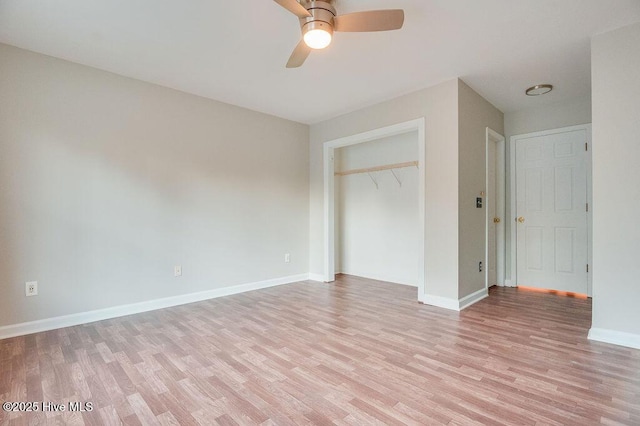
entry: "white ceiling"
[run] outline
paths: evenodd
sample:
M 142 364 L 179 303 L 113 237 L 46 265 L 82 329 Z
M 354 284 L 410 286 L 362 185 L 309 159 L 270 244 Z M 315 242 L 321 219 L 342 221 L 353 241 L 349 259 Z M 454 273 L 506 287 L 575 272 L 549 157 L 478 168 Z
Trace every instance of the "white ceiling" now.
M 590 95 L 590 36 L 640 21 L 640 0 L 336 0 L 338 14 L 370 9 L 403 8 L 406 14 L 405 27 L 400 31 L 367 34 L 337 33 L 331 46 L 327 50 L 314 52 L 301 69 L 286 69 L 284 65 L 300 36 L 298 19 L 271 0 L 54 0 L 0 0 L 0 42 L 304 123 L 313 123 L 457 77 L 461 78 L 504 113 Z M 538 98 L 525 97 L 523 89 L 538 83 L 552 83 L 557 88 L 549 95 Z

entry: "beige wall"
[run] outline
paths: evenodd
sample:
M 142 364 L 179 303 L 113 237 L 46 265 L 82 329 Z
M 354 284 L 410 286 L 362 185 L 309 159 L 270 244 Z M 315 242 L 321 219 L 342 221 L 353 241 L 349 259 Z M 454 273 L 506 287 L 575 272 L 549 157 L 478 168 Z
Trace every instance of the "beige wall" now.
M 461 81 L 455 79 L 431 88 L 422 90 L 387 102 L 311 126 L 311 152 L 310 269 L 312 273 L 322 274 L 324 265 L 323 240 L 323 142 L 423 117 L 426 122 L 424 163 L 426 167 L 425 259 L 426 295 L 455 301 L 484 287 L 484 274 L 478 272 L 478 262 L 485 257 L 484 209 L 475 209 L 475 196 L 484 189 L 485 171 L 485 130 L 488 126 L 499 132 L 503 131 L 503 114 Z
M 504 118 L 502 112 L 489 103 L 466 84 L 459 80 L 459 153 L 458 160 L 459 180 L 458 184 L 459 222 L 459 299 L 485 288 L 485 272 L 479 272 L 478 263 L 485 260 L 486 204 L 480 209 L 476 208 L 476 199 L 482 191 L 486 191 L 485 183 L 486 179 L 486 128 L 488 127 L 500 134 L 504 133 Z
M 506 113 L 504 116 L 504 126 L 507 139 L 511 136 L 577 125 L 591 123 L 591 97 L 587 96 L 566 102 L 549 105 L 542 107 L 527 109 L 515 112 Z
M 640 227 L 637 219 L 640 208 L 640 115 L 640 23 L 594 37 L 592 45 L 593 147 L 593 317 L 592 328 L 612 332 L 630 333 L 635 336 L 635 346 L 640 348 Z
M 309 147 L 307 126 L 0 44 L 0 326 L 303 273 L 308 272 Z M 25 281 L 39 281 L 39 296 L 25 298 Z M 182 264 L 183 277 L 173 278 L 173 266 Z M 291 253 L 291 263 L 284 264 L 283 253 Z
M 426 166 L 425 254 L 426 284 L 426 293 L 457 300 L 458 266 L 458 196 L 458 127 L 457 123 L 458 83 L 457 79 L 326 121 L 311 126 L 310 167 L 310 273 L 324 274 L 324 255 L 323 242 L 324 228 L 323 215 L 324 207 L 323 178 L 323 144 L 328 141 L 423 117 L 426 124 L 426 158 L 421 159 Z

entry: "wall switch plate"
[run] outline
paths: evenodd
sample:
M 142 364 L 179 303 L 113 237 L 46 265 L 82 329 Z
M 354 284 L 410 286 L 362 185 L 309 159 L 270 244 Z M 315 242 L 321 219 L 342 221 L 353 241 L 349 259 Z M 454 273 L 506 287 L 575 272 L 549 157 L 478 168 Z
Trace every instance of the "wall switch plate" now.
M 38 284 L 37 280 L 32 282 L 26 282 L 25 291 L 27 297 L 31 296 L 35 296 L 38 295 Z
M 483 200 L 481 197 L 477 197 L 479 198 L 476 198 L 476 208 L 482 208 Z
M 174 266 L 174 275 L 175 277 L 179 277 L 182 276 L 182 269 L 181 265 L 178 265 Z
M 285 263 L 290 263 L 290 255 L 291 254 L 287 253 L 284 255 L 284 259 Z

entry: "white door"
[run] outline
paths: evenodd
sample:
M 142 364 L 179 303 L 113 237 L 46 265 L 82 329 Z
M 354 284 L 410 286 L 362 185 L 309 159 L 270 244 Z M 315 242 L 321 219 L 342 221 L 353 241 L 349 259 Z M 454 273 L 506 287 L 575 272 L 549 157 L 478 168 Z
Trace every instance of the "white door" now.
M 486 280 L 487 288 L 496 285 L 501 286 L 505 285 L 505 228 L 504 223 L 505 201 L 505 140 L 503 136 L 488 128 L 487 127 L 486 142 L 486 222 Z
M 588 290 L 587 271 L 588 256 L 587 207 L 586 130 L 580 129 L 516 140 L 516 149 L 517 285 L 528 286 L 585 294 Z
M 497 228 L 498 224 L 501 219 L 498 215 L 497 200 L 497 196 L 496 159 L 496 143 L 490 140 L 487 143 L 487 194 L 486 194 L 487 208 L 487 286 L 490 287 L 498 284 L 497 269 Z

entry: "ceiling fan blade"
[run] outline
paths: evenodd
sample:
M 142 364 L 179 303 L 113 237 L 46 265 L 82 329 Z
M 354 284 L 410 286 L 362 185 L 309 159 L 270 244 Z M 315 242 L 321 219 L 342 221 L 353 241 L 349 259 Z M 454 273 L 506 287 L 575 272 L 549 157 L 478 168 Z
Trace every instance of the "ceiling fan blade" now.
M 301 5 L 298 1 L 294 0 L 273 0 L 278 4 L 300 18 L 304 18 L 312 16 L 310 12 Z
M 394 30 L 402 28 L 404 21 L 404 11 L 400 9 L 395 9 L 391 10 L 378 10 L 359 12 L 334 17 L 334 30 L 344 32 L 362 32 L 383 31 Z
M 295 48 L 288 61 L 285 68 L 295 68 L 300 67 L 304 63 L 311 51 L 311 47 L 310 49 L 302 39 Z

